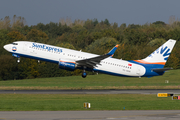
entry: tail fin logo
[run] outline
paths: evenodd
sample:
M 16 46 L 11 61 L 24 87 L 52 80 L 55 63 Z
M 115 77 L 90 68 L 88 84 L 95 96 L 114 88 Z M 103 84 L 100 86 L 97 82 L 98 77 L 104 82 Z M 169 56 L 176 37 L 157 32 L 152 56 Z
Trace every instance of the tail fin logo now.
M 153 58 L 153 55 L 158 54 L 164 55 L 163 56 L 165 61 L 166 60 L 167 60 L 170 54 L 169 50 L 170 52 L 170 50 L 166 45 L 165 47 L 161 46 L 163 47 L 159 48 L 150 55 L 148 56 L 152 58 Z

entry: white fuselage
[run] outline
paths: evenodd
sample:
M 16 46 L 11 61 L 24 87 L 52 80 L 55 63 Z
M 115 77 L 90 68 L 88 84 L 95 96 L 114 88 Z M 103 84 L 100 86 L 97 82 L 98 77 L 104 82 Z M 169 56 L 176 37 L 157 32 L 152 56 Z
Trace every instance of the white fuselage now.
M 35 59 L 40 60 L 48 61 L 50 62 L 59 63 L 59 60 L 63 59 L 75 61 L 91 58 L 98 56 L 100 55 L 98 55 L 85 52 L 78 51 L 50 45 L 40 43 L 24 41 L 15 42 L 17 43 L 17 45 L 9 44 L 3 47 L 7 50 L 12 53 L 17 55 Z M 110 58 L 106 58 L 100 62 L 100 65 L 97 64 L 94 68 L 93 70 L 95 71 L 104 73 L 109 74 L 121 76 L 139 77 L 144 75 L 146 71 L 145 67 L 141 65 L 133 63 L 119 59 L 117 59 L 109 57 Z M 11 49 L 15 49 L 16 47 L 16 51 Z

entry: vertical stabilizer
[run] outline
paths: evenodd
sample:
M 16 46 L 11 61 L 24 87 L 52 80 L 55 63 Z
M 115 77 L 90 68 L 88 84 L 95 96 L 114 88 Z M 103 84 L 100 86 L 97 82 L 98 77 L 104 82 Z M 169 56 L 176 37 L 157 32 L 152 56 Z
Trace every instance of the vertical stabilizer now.
M 156 50 L 147 57 L 141 60 L 133 60 L 140 63 L 149 64 L 157 64 L 162 65 L 164 66 L 169 57 L 174 46 L 176 42 L 176 40 L 174 40 L 170 39 L 166 42 Z

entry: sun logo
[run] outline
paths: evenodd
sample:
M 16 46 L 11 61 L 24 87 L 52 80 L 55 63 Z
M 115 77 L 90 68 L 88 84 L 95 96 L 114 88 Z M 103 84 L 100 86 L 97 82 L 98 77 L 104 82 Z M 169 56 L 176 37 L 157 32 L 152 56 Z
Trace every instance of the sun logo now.
M 17 49 L 14 45 L 14 47 L 12 47 L 12 51 L 15 51 L 13 52 L 17 51 Z
M 165 60 L 167 60 L 170 54 L 171 53 L 169 48 L 166 46 L 165 47 L 161 46 L 163 47 L 159 48 L 150 55 L 148 56 L 152 58 L 153 58 L 153 56 L 157 55 L 161 55 L 164 59 Z M 159 57 L 160 57 L 161 56 L 159 56 Z

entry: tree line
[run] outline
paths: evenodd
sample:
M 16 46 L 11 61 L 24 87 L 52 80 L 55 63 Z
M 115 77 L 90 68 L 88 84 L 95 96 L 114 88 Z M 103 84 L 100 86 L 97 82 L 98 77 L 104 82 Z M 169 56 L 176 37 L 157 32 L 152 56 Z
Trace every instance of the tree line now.
M 113 57 L 126 60 L 141 59 L 147 56 L 165 42 L 169 39 L 173 39 L 177 40 L 177 42 L 173 51 L 167 62 L 166 67 L 172 67 L 175 69 L 180 69 L 180 48 L 180 44 L 178 41 L 180 41 L 180 21 L 173 16 L 170 17 L 168 25 L 162 21 L 157 21 L 153 23 L 147 23 L 143 25 L 135 24 L 131 24 L 127 25 L 124 23 L 120 25 L 115 22 L 110 24 L 108 18 L 103 21 L 98 21 L 97 19 L 78 20 L 73 21 L 69 18 L 64 19 L 60 19 L 58 23 L 51 22 L 47 24 L 39 23 L 37 25 L 27 26 L 25 18 L 14 15 L 12 19 L 8 16 L 0 20 L 0 63 L 1 67 L 0 72 L 0 80 L 9 80 L 30 78 L 47 77 L 54 77 L 65 76 L 80 75 L 82 71 L 80 70 L 76 70 L 72 72 L 64 70 L 58 68 L 58 65 L 51 63 L 41 61 L 40 63 L 36 60 L 25 58 L 21 58 L 21 62 L 19 63 L 16 62 L 17 58 L 15 58 L 3 48 L 4 45 L 11 43 L 15 41 L 30 41 L 44 43 L 67 48 L 98 54 L 102 55 L 108 52 L 113 47 L 117 44 L 119 44 L 119 46 L 115 53 Z M 95 74 L 90 72 L 87 74 Z

